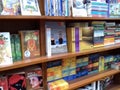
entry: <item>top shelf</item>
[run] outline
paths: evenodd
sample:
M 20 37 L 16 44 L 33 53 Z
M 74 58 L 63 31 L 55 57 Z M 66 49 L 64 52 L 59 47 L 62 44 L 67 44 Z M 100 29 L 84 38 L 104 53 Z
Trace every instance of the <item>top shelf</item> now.
M 51 56 L 47 57 L 49 56 L 43 56 L 31 59 L 24 60 L 16 62 L 12 64 L 3 66 L 0 66 L 0 73 L 2 71 L 15 69 L 24 67 L 37 64 L 47 62 L 56 60 L 61 59 L 68 58 L 69 57 L 80 56 L 89 54 L 101 52 L 111 50 L 120 48 L 119 44 L 115 44 L 115 45 L 106 46 L 95 48 L 89 50 L 85 50 L 80 52 L 72 53 L 65 53 Z
M 90 20 L 120 20 L 120 18 L 110 18 L 96 17 L 79 17 L 65 16 L 19 16 L 21 15 L 17 16 L 11 16 L 13 15 L 9 16 L 0 16 L 0 20 L 11 20 L 9 19 L 16 20 L 22 19 L 26 20 L 24 19 L 29 20 L 36 20 L 34 19 L 39 20 L 67 20 L 65 21 L 69 20 L 67 21 L 72 20 L 77 20 L 75 21 L 82 20 L 80 21 L 87 20 L 85 21 Z

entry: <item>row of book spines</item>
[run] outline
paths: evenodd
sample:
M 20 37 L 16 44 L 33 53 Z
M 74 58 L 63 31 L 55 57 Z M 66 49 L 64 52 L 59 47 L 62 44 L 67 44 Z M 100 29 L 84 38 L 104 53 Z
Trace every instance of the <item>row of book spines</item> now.
M 99 56 L 99 54 L 92 54 L 94 55 L 90 55 L 89 57 L 83 57 L 75 59 L 75 57 L 71 58 L 61 61 L 59 60 L 55 62 L 52 62 L 48 64 L 47 75 L 47 79 L 48 81 L 52 81 L 60 78 L 64 78 L 66 80 L 70 80 L 66 78 L 68 78 L 68 77 L 75 78 L 83 76 L 88 74 L 95 73 L 111 68 L 111 64 L 115 62 L 119 62 L 120 61 L 116 60 L 119 58 L 118 56 L 119 55 L 114 56 Z M 56 76 L 56 74 L 58 74 L 59 72 L 59 75 Z M 116 56 L 117 56 L 117 59 L 116 58 Z

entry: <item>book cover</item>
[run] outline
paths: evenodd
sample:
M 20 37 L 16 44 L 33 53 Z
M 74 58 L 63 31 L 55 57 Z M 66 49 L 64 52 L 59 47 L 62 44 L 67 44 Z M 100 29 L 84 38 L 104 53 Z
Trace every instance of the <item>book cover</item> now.
M 43 88 L 43 83 L 42 70 L 41 68 L 36 68 L 36 69 L 29 71 L 26 72 L 26 80 L 27 86 L 27 90 L 42 90 Z
M 46 52 L 48 56 L 50 56 L 55 54 L 66 53 L 67 51 L 67 43 L 66 32 L 66 28 L 64 22 L 46 22 L 46 27 L 45 25 L 46 31 L 46 49 L 47 47 Z
M 21 39 L 22 54 L 23 59 L 31 58 L 35 57 L 40 56 L 40 45 L 39 41 L 40 43 L 39 38 L 39 30 L 32 30 L 24 31 L 26 30 L 22 31 L 19 31 Z
M 93 27 L 82 27 L 82 33 L 81 31 L 82 35 L 80 42 L 80 50 L 85 50 L 94 48 L 93 47 Z
M 1 15 L 20 15 L 21 13 L 20 7 L 20 3 L 19 0 L 2 0 L 3 8 L 2 13 L 1 11 Z
M 1 76 L 0 79 L 0 90 L 8 90 L 8 81 L 6 76 Z
M 83 17 L 87 16 L 87 12 L 85 2 L 82 0 L 73 0 L 72 3 L 72 16 L 85 16 Z M 78 13 L 78 12 L 82 12 L 83 13 Z
M 40 12 L 38 0 L 20 0 L 21 11 L 22 15 L 41 15 L 41 12 Z
M 10 41 L 11 43 L 10 38 L 10 33 L 8 32 L 0 32 L 0 66 L 4 65 L 8 65 L 13 63 L 12 56 L 11 44 Z
M 14 73 L 10 75 L 8 75 L 8 82 L 9 90 L 26 90 L 26 84 L 25 73 L 23 72 L 19 72 L 21 73 Z

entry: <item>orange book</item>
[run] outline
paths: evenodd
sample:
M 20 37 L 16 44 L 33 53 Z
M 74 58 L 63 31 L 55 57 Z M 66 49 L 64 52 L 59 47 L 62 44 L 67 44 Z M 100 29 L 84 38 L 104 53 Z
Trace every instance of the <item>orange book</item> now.
M 39 31 L 37 30 L 31 30 L 25 31 L 26 30 L 22 31 L 19 31 L 21 39 L 22 54 L 23 59 L 31 58 L 35 57 L 40 56 L 40 45 L 39 41 L 40 43 L 39 38 Z

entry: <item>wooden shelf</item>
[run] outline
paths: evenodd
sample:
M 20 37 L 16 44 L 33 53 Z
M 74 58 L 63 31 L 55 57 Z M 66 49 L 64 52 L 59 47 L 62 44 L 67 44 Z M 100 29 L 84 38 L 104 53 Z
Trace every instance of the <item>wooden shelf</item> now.
M 95 48 L 88 50 L 83 51 L 74 53 L 66 53 L 57 55 L 49 56 L 51 57 L 44 56 L 31 59 L 24 60 L 17 62 L 16 62 L 13 64 L 2 66 L 0 66 L 0 71 L 11 70 L 12 69 L 21 68 L 27 66 L 33 65 L 46 62 L 51 61 L 57 60 L 60 59 L 68 58 L 69 57 L 80 56 L 89 54 L 101 52 L 111 50 L 120 48 L 119 44 L 115 44 L 117 45 L 113 45 L 101 47 Z
M 111 69 L 111 70 L 104 71 L 96 74 L 93 74 L 82 77 L 71 81 L 69 81 L 69 90 L 73 90 L 86 85 L 91 83 L 92 82 L 99 80 L 108 76 L 114 75 L 118 73 L 120 73 L 120 71 L 119 70 L 115 70 Z M 109 89 L 112 90 L 117 90 L 115 89 Z
M 65 16 L 20 16 L 22 15 L 14 16 L 11 15 L 7 16 L 9 15 L 3 16 L 1 14 L 0 19 L 1 20 L 6 20 L 10 19 L 8 20 L 12 19 L 10 20 L 19 19 L 32 20 L 38 19 L 39 20 L 48 20 L 46 21 L 51 20 L 58 20 L 56 21 L 60 20 L 67 21 L 67 20 L 71 20 L 84 21 L 93 20 L 91 21 L 96 20 L 117 20 L 115 19 L 120 20 L 120 18 L 110 18 L 96 17 L 79 17 Z

